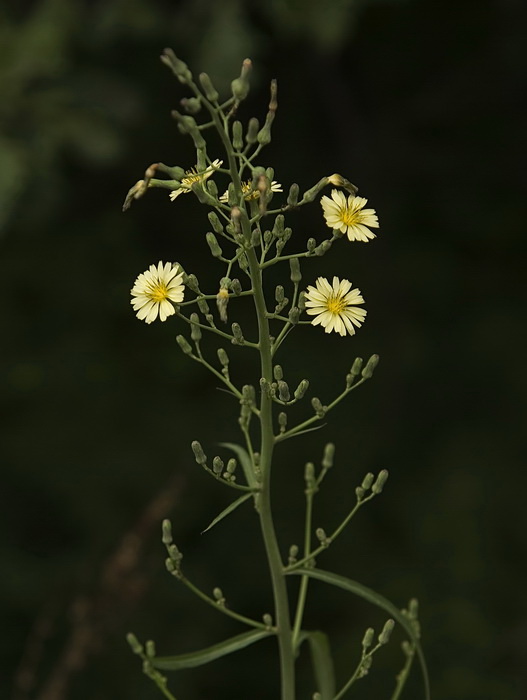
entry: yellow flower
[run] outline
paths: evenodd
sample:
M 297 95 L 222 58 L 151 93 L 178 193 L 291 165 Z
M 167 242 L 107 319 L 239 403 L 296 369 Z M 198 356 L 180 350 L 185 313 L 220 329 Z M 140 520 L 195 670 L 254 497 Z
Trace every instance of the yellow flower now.
M 185 176 L 181 179 L 180 188 L 176 190 L 171 191 L 169 195 L 172 202 L 181 194 L 191 192 L 193 183 L 198 182 L 203 183 L 222 165 L 223 161 L 216 159 L 200 174 L 195 167 L 185 172 Z
M 339 230 L 347 235 L 350 241 L 356 240 L 365 242 L 376 237 L 374 233 L 367 227 L 379 228 L 378 219 L 374 209 L 363 209 L 369 200 L 351 194 L 347 198 L 341 191 L 334 189 L 331 194 L 331 198 L 324 196 L 320 199 L 327 225 L 331 228 Z
M 316 282 L 316 287 L 309 286 L 306 295 L 306 313 L 315 316 L 311 323 L 315 325 L 322 325 L 327 333 L 335 331 L 342 336 L 355 334 L 355 326 L 360 327 L 366 316 L 367 311 L 357 306 L 363 304 L 364 300 L 359 289 L 353 289 L 350 281 L 333 277 L 332 286 L 326 278 L 319 277 Z
M 131 303 L 138 318 L 149 324 L 159 317 L 162 322 L 175 313 L 175 309 L 171 302 L 178 303 L 183 301 L 184 295 L 183 273 L 178 265 L 170 263 L 163 264 L 160 260 L 157 267 L 152 264 L 148 270 L 138 276 L 131 291 L 132 298 Z
M 256 200 L 259 198 L 260 194 L 258 189 L 252 190 L 252 181 L 246 181 L 241 183 L 242 188 L 242 192 L 244 196 L 245 201 Z M 283 192 L 281 184 L 273 180 L 271 183 L 271 188 L 270 188 L 272 192 Z M 227 191 L 219 198 L 221 202 L 228 203 L 228 191 Z

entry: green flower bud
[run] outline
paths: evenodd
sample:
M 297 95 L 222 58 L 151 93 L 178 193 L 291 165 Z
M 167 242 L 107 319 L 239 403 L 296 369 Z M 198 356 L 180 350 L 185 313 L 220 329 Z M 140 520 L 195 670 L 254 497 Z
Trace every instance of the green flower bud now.
M 202 297 L 201 297 L 197 299 L 198 308 L 204 315 L 209 313 L 210 308 L 206 300 Z
M 409 602 L 408 611 L 407 610 L 409 619 L 414 620 L 418 619 L 418 601 L 416 598 L 412 598 Z
M 355 493 L 356 497 L 359 502 L 363 500 L 366 493 L 366 491 L 360 486 L 355 488 Z
M 291 207 L 295 207 L 298 201 L 299 191 L 299 184 L 293 183 L 290 188 L 289 193 L 287 199 L 287 204 Z
M 145 649 L 145 653 L 148 658 L 152 658 L 156 656 L 156 651 L 155 644 L 153 640 L 149 640 L 146 642 Z
M 212 81 L 207 73 L 202 72 L 199 76 L 199 80 L 204 92 L 207 99 L 211 102 L 218 102 L 219 94 L 214 87 Z
M 309 382 L 306 378 L 299 383 L 299 384 L 297 388 L 294 393 L 294 397 L 297 401 L 303 398 L 309 386 Z
M 261 245 L 261 241 L 260 232 L 258 228 L 256 228 L 252 230 L 251 237 L 251 244 L 253 248 L 257 248 Z
M 363 638 L 362 643 L 362 647 L 365 652 L 372 645 L 374 636 L 374 629 L 370 627 L 366 631 Z
M 273 235 L 271 231 L 267 230 L 266 230 L 263 237 L 264 239 L 264 243 L 267 245 L 271 242 Z
M 143 646 L 139 642 L 136 636 L 132 633 L 128 633 L 126 636 L 126 640 L 134 654 L 141 655 L 143 652 Z
M 371 378 L 375 369 L 378 364 L 379 360 L 379 355 L 373 354 L 369 359 L 365 367 L 362 371 L 362 376 L 365 380 Z
M 383 645 L 388 643 L 392 632 L 395 626 L 395 621 L 392 619 L 388 619 L 385 624 L 383 629 L 378 638 L 378 642 Z
M 279 214 L 276 218 L 274 224 L 272 234 L 276 237 L 282 237 L 284 230 L 284 222 L 285 220 L 283 215 Z
M 206 232 L 206 240 L 208 244 L 212 254 L 214 257 L 219 258 L 222 256 L 222 250 L 215 235 L 211 232 Z
M 216 586 L 213 590 L 213 597 L 218 601 L 224 599 L 223 593 L 221 588 L 217 587 Z
M 218 358 L 221 364 L 224 368 L 228 367 L 229 363 L 229 358 L 226 352 L 223 348 L 218 348 L 217 352 Z
M 312 406 L 318 418 L 319 417 L 320 418 L 324 416 L 326 412 L 327 408 L 323 406 L 319 398 L 314 396 L 311 400 L 311 402 Z
M 192 355 L 192 348 L 186 339 L 181 335 L 176 336 L 176 340 L 179 346 L 184 353 L 188 355 Z
M 184 62 L 177 58 L 172 49 L 166 48 L 161 56 L 161 61 L 171 69 L 181 83 L 185 84 L 192 81 L 192 74 Z
M 217 186 L 215 181 L 209 179 L 206 183 L 206 187 L 209 194 L 216 200 L 218 199 L 218 194 L 219 194 Z
M 288 317 L 290 322 L 295 325 L 297 324 L 300 318 L 300 313 L 301 315 L 300 309 L 297 307 L 291 307 L 290 312 L 289 310 Z
M 319 256 L 323 256 L 330 249 L 332 244 L 331 240 L 325 239 L 321 244 L 317 246 L 314 250 L 315 255 Z
M 231 475 L 234 473 L 237 467 L 237 462 L 235 458 L 230 458 L 228 461 L 226 469 L 227 473 Z
M 238 259 L 238 264 L 240 268 L 244 271 L 248 270 L 249 266 L 248 259 L 247 261 L 247 257 L 244 252 Z
M 305 310 L 306 306 L 306 295 L 305 291 L 303 291 L 299 293 L 298 306 L 301 312 Z
M 237 120 L 233 122 L 232 128 L 233 136 L 233 141 L 232 141 L 234 149 L 238 151 L 242 150 L 243 146 L 243 134 L 242 123 Z
M 355 358 L 354 362 L 350 371 L 350 374 L 354 377 L 358 376 L 360 373 L 362 368 L 363 362 L 362 358 L 358 357 L 356 358 Z
M 373 473 L 368 473 L 364 478 L 362 482 L 361 486 L 365 491 L 370 489 L 373 483 L 375 478 Z
M 222 472 L 224 468 L 224 463 L 222 459 L 218 456 L 215 456 L 213 460 L 212 467 L 213 471 L 216 475 L 220 475 Z
M 172 110 L 171 115 L 177 122 L 178 129 L 183 135 L 192 133 L 197 130 L 197 123 L 193 116 L 187 115 L 182 114 L 176 110 Z
M 271 386 L 267 379 L 263 378 L 261 378 L 259 382 L 260 386 L 261 392 L 269 396 L 271 395 Z
M 240 281 L 236 278 L 232 280 L 230 287 L 234 295 L 238 296 L 240 295 L 242 291 L 242 287 Z
M 191 274 L 186 277 L 185 283 L 191 290 L 197 293 L 199 293 L 199 283 L 197 278 L 195 274 Z
M 196 196 L 198 200 L 201 204 L 205 204 L 215 206 L 217 202 L 217 199 L 211 195 L 203 188 L 203 184 L 200 182 L 194 182 L 191 186 L 192 191 Z
M 243 334 L 241 328 L 239 324 L 235 322 L 235 323 L 232 324 L 232 332 L 234 337 L 231 342 L 234 344 L 244 345 L 244 339 Z
M 289 552 L 288 561 L 289 565 L 290 565 L 296 562 L 299 551 L 299 547 L 296 545 L 291 545 Z
M 328 178 L 324 177 L 313 187 L 308 190 L 303 194 L 301 202 L 304 204 L 314 201 L 314 200 L 322 190 L 328 183 Z
M 172 544 L 173 540 L 172 532 L 172 528 L 170 520 L 164 519 L 162 523 L 162 541 L 164 545 L 168 545 Z
M 202 465 L 206 464 L 207 459 L 202 447 L 199 441 L 194 441 L 190 444 L 194 453 L 195 459 L 198 464 Z
M 197 114 L 201 109 L 201 99 L 194 97 L 189 98 L 181 98 L 180 103 L 186 111 L 190 114 Z
M 271 615 L 269 613 L 265 613 L 262 617 L 262 619 L 265 625 L 269 628 L 271 628 L 273 623 L 273 619 Z
M 283 379 L 283 371 L 281 366 L 276 364 L 273 368 L 273 375 L 276 381 Z
M 258 143 L 262 145 L 267 145 L 271 140 L 271 128 L 275 117 L 277 106 L 277 80 L 271 80 L 271 97 L 269 105 L 269 108 L 264 125 L 258 133 L 257 138 Z
M 316 246 L 316 240 L 313 238 L 309 238 L 307 242 L 307 250 L 312 254 L 314 253 Z
M 224 228 L 216 212 L 212 211 L 208 213 L 208 218 L 211 225 L 213 229 L 216 234 L 223 234 Z
M 249 80 L 248 78 L 252 68 L 252 63 L 250 59 L 245 59 L 243 62 L 240 77 L 231 82 L 231 87 L 232 93 L 236 100 L 239 102 L 243 100 L 247 97 L 250 87 Z
M 307 462 L 305 465 L 304 474 L 304 478 L 308 487 L 309 488 L 313 486 L 316 478 L 315 471 L 315 465 L 311 462 Z
M 192 340 L 196 343 L 200 341 L 202 337 L 202 333 L 199 325 L 199 317 L 197 313 L 192 313 L 190 317 L 191 325 L 191 336 Z
M 246 138 L 247 143 L 252 145 L 252 144 L 256 143 L 258 131 L 259 131 L 259 123 L 258 119 L 253 117 L 249 120 Z
M 327 443 L 325 446 L 322 461 L 322 467 L 325 469 L 330 469 L 333 465 L 335 450 L 335 445 L 332 443 Z
M 328 539 L 324 529 L 322 528 L 318 528 L 315 530 L 315 534 L 317 538 L 320 542 L 322 545 L 327 544 Z
M 286 382 L 281 380 L 282 381 L 278 381 L 278 389 L 279 397 L 281 401 L 288 402 L 290 399 L 290 393 L 289 388 Z
M 275 290 L 275 298 L 278 303 L 284 302 L 283 301 L 285 297 L 284 291 L 284 287 L 282 285 L 278 285 Z
M 242 390 L 242 395 L 244 400 L 251 404 L 255 404 L 256 400 L 256 394 L 254 386 L 250 385 L 243 385 Z
M 280 431 L 281 433 L 285 432 L 286 426 L 287 428 L 287 414 L 284 412 L 280 412 L 278 415 L 278 423 L 280 427 Z
M 299 259 L 295 257 L 289 260 L 291 275 L 290 273 L 290 278 L 292 282 L 296 284 L 300 282 L 302 278 L 300 267 Z
M 371 488 L 372 493 L 376 495 L 381 493 L 388 478 L 389 474 L 387 470 L 381 470 L 378 475 L 376 480 Z

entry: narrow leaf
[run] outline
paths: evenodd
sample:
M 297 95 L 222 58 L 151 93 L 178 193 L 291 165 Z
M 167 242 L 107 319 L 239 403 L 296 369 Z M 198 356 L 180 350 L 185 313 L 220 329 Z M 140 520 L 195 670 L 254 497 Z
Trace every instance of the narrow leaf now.
M 309 643 L 314 673 L 317 686 L 317 690 L 322 696 L 322 700 L 332 700 L 336 693 L 333 660 L 331 654 L 328 635 L 320 631 L 314 631 L 305 633 L 307 639 Z
M 258 486 L 254 472 L 250 456 L 246 450 L 241 446 L 234 443 L 226 443 L 220 443 L 220 445 L 234 452 L 238 458 L 244 472 L 248 485 L 253 488 Z
M 288 572 L 288 575 L 294 574 L 299 575 L 306 575 L 343 589 L 356 595 L 388 612 L 405 630 L 411 640 L 415 645 L 422 672 L 425 689 L 425 694 L 426 700 L 430 700 L 430 692 L 428 672 L 425 659 L 419 639 L 410 623 L 400 610 L 387 599 L 373 590 L 355 581 L 339 575 L 321 570 L 315 569 L 300 568 Z
M 171 671 L 200 666 L 234 652 L 242 649 L 274 633 L 266 630 L 254 630 L 231 638 L 212 646 L 199 651 L 175 656 L 159 657 L 152 659 L 152 665 L 156 668 Z
M 240 505 L 245 501 L 252 497 L 254 495 L 250 492 L 245 494 L 233 502 L 228 506 L 203 530 L 201 534 L 203 534 L 209 530 L 224 518 L 232 512 Z

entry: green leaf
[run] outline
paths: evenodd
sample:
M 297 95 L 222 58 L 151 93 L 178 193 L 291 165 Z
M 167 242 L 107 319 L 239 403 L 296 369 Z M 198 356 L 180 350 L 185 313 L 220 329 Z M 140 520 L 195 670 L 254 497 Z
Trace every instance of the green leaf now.
M 414 630 L 408 619 L 404 616 L 400 610 L 387 599 L 373 590 L 355 581 L 333 573 L 316 569 L 300 568 L 288 572 L 288 574 L 305 575 L 343 589 L 356 595 L 388 612 L 404 629 L 411 640 L 415 645 L 422 672 L 425 689 L 425 696 L 426 700 L 430 700 L 430 693 L 429 678 L 425 659 L 419 639 L 416 635 Z
M 258 487 L 258 485 L 253 469 L 251 458 L 247 451 L 241 446 L 234 443 L 227 443 L 223 442 L 218 444 L 234 452 L 238 458 L 244 472 L 248 485 L 252 488 Z
M 232 512 L 240 505 L 245 501 L 254 496 L 250 492 L 245 494 L 233 502 L 228 506 L 203 530 L 201 534 L 203 534 L 209 530 L 215 525 Z
M 163 670 L 171 671 L 200 666 L 246 647 L 275 633 L 267 630 L 254 630 L 231 638 L 212 646 L 199 651 L 180 655 L 154 658 L 151 660 L 153 667 Z
M 333 661 L 331 654 L 328 635 L 320 631 L 303 632 L 303 639 L 306 639 L 309 643 L 314 673 L 317 686 L 317 690 L 322 696 L 322 700 L 332 700 L 336 693 L 335 680 Z

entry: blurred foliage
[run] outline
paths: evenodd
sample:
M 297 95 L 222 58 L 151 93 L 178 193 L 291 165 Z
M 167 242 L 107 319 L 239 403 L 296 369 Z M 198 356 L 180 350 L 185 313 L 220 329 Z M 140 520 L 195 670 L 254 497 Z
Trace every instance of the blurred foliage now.
M 527 695 L 525 572 L 525 396 L 527 373 L 518 355 L 525 333 L 525 168 L 519 154 L 524 128 L 521 99 L 527 66 L 523 31 L 525 8 L 519 0 L 430 3 L 413 0 L 310 1 L 188 0 L 30 0 L 0 6 L 0 153 L 0 292 L 4 330 L 2 349 L 0 536 L 2 618 L 0 696 L 17 700 L 158 698 L 123 641 L 127 630 L 156 639 L 163 653 L 177 653 L 213 643 L 241 629 L 197 604 L 164 573 L 158 522 L 169 514 L 189 574 L 207 590 L 220 584 L 232 606 L 257 616 L 271 607 L 256 581 L 266 580 L 250 507 L 201 537 L 201 530 L 228 502 L 194 465 L 188 443 L 197 437 L 213 451 L 218 440 L 236 440 L 234 405 L 177 350 L 173 323 L 148 327 L 136 321 L 127 299 L 135 275 L 159 259 L 178 259 L 204 279 L 216 275 L 204 238 L 206 215 L 189 195 L 172 206 L 164 192 L 151 192 L 124 216 L 119 209 L 128 187 L 156 160 L 191 167 L 194 155 L 168 115 L 185 93 L 157 58 L 170 45 L 198 72 L 206 69 L 225 90 L 248 54 L 255 62 L 254 91 L 241 117 L 265 114 L 269 79 L 278 77 L 280 105 L 272 144 L 262 158 L 284 185 L 297 180 L 302 188 L 335 171 L 350 177 L 381 215 L 380 236 L 370 247 L 345 246 L 303 273 L 307 284 L 315 273 L 346 275 L 365 292 L 369 322 L 350 343 L 304 330 L 290 340 L 295 363 L 283 364 L 292 385 L 318 363 L 314 392 L 324 398 L 355 355 L 381 354 L 375 379 L 306 442 L 284 446 L 275 496 L 285 548 L 302 536 L 290 512 L 301 507 L 303 462 L 320 454 L 325 439 L 337 442 L 337 462 L 317 510 L 317 526 L 330 527 L 345 510 L 348 496 L 365 472 L 388 468 L 392 476 L 381 499 L 360 515 L 350 536 L 326 553 L 323 565 L 365 582 L 403 606 L 411 594 L 421 600 L 424 635 L 436 698 L 519 700 Z M 178 698 L 235 697 L 246 687 L 255 699 L 273 697 L 275 646 L 263 643 L 234 658 L 174 678 Z M 341 674 L 357 656 L 364 628 L 384 622 L 375 610 L 313 584 L 318 599 L 309 625 L 329 629 Z M 363 683 L 364 696 L 380 697 L 401 663 L 395 643 Z M 297 236 L 318 236 L 316 205 L 290 219 Z M 239 353 L 240 379 L 251 377 L 250 359 Z

